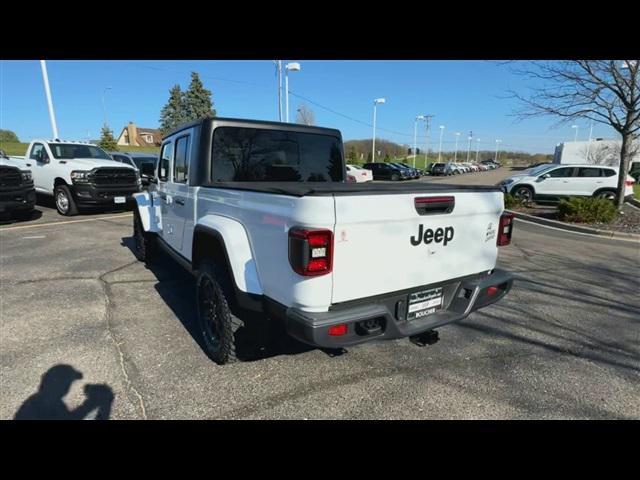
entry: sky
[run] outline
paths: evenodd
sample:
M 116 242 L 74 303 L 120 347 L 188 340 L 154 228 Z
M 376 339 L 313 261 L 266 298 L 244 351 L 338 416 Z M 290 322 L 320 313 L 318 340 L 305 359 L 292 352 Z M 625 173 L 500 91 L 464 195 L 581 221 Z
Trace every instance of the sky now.
M 415 116 L 425 114 L 434 115 L 429 136 L 430 148 L 437 151 L 440 134 L 439 126 L 444 125 L 442 151 L 452 151 L 455 147 L 455 132 L 460 132 L 458 150 L 467 151 L 469 132 L 473 132 L 472 152 L 478 144 L 480 150 L 495 150 L 495 139 L 501 139 L 500 149 L 550 154 L 559 142 L 573 140 L 576 132 L 569 123 L 558 127 L 554 118 L 537 118 L 519 122 L 511 115 L 517 106 L 514 100 L 506 98 L 508 90 L 523 91 L 527 85 L 525 80 L 511 73 L 508 66 L 488 61 L 316 61 L 289 59 L 282 62 L 299 62 L 302 70 L 289 73 L 290 120 L 295 121 L 296 109 L 304 103 L 315 113 L 316 125 L 340 129 L 344 140 L 372 138 L 373 99 L 383 97 L 387 102 L 377 107 L 377 137 L 413 146 Z M 170 88 L 177 83 L 185 90 L 189 84 L 191 71 L 198 71 L 206 88 L 212 91 L 212 97 L 218 116 L 278 121 L 277 78 L 273 61 L 127 61 L 46 61 L 60 139 L 85 140 L 99 138 L 100 129 L 106 118 L 116 137 L 129 121 L 146 128 L 158 128 L 160 109 L 168 100 Z M 14 131 L 23 143 L 39 137 L 52 138 L 52 133 L 39 61 L 12 61 L 0 60 L 0 128 Z M 615 132 L 605 125 L 595 124 L 592 137 L 615 138 Z M 578 121 L 578 139 L 587 140 L 589 133 L 588 121 Z M 421 121 L 418 125 L 418 147 L 425 146 L 425 124 Z

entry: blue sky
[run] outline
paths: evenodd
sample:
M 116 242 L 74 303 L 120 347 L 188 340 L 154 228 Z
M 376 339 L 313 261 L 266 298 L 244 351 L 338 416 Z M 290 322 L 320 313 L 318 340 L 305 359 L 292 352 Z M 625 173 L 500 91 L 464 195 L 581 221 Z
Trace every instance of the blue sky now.
M 466 150 L 469 131 L 480 140 L 480 149 L 494 150 L 496 138 L 502 139 L 501 149 L 551 153 L 558 142 L 572 140 L 575 132 L 570 125 L 555 127 L 556 119 L 544 118 L 516 123 L 510 115 L 515 105 L 512 100 L 503 98 L 508 89 L 522 90 L 525 86 L 524 80 L 511 74 L 508 68 L 493 62 L 475 61 L 311 61 L 289 59 L 301 62 L 301 71 L 290 73 L 290 91 L 325 107 L 368 124 L 372 124 L 373 98 L 385 97 L 387 103 L 378 107 L 377 137 L 411 145 L 413 140 L 414 117 L 419 114 L 433 114 L 430 146 L 436 150 L 439 139 L 438 125 L 444 125 L 443 150 L 454 150 L 456 132 L 460 132 L 459 150 Z M 142 127 L 157 127 L 160 110 L 167 100 L 169 89 L 176 83 L 187 89 L 191 70 L 199 72 L 206 87 L 212 91 L 214 104 L 219 116 L 271 120 L 277 120 L 277 83 L 273 61 L 123 61 L 48 61 L 47 66 L 60 137 L 72 140 L 97 139 L 104 119 L 102 97 L 105 87 L 112 87 L 104 95 L 109 123 L 116 136 L 130 120 Z M 39 61 L 4 61 L 0 62 L 0 128 L 14 130 L 22 141 L 52 136 Z M 372 137 L 372 127 L 343 117 L 290 95 L 290 114 L 293 122 L 298 105 L 305 103 L 315 112 L 316 124 L 340 129 L 345 140 Z M 608 127 L 596 123 L 593 137 L 612 137 L 616 134 Z M 589 124 L 579 121 L 579 140 L 588 138 Z M 424 145 L 424 125 L 419 123 L 418 145 Z

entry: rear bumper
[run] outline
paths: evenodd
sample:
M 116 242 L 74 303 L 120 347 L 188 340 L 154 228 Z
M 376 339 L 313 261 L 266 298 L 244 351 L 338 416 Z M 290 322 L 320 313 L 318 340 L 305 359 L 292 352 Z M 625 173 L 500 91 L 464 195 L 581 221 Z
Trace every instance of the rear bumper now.
M 315 313 L 304 312 L 295 308 L 287 308 L 285 315 L 286 327 L 288 334 L 305 343 L 323 348 L 335 348 L 357 344 L 373 340 L 388 340 L 416 335 L 465 318 L 472 312 L 496 302 L 505 296 L 512 287 L 513 276 L 508 272 L 496 268 L 492 274 L 471 276 L 452 282 L 429 285 L 412 289 L 412 292 L 438 287 L 443 287 L 443 308 L 435 313 L 419 319 L 406 320 L 407 292 L 358 301 L 358 305 L 337 307 L 327 312 Z M 378 319 L 382 325 L 382 331 L 369 335 L 359 326 L 360 321 Z M 339 324 L 347 324 L 347 334 L 340 336 L 331 336 L 327 333 L 330 327 Z M 492 295 L 487 293 L 488 287 L 497 287 L 497 291 Z
M 36 199 L 36 193 L 34 188 L 32 186 L 25 188 L 18 188 L 11 190 L 0 190 L 0 213 L 7 213 L 15 211 L 26 211 L 31 210 L 35 207 Z
M 111 186 L 97 186 L 90 184 L 76 184 L 73 188 L 76 202 L 81 205 L 115 205 L 114 197 L 125 197 L 127 206 L 131 204 L 133 200 L 132 195 L 141 191 L 140 185 L 131 185 L 119 186 L 115 185 Z

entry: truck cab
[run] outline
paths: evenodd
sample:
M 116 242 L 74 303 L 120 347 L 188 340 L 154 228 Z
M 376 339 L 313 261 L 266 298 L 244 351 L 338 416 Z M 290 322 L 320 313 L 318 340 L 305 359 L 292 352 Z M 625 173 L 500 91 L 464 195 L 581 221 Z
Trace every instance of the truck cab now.
M 11 157 L 14 161 L 31 170 L 36 192 L 54 197 L 56 208 L 61 215 L 71 216 L 77 214 L 80 206 L 112 206 L 131 204 L 132 194 L 140 191 L 141 181 L 138 172 L 131 166 L 114 161 L 111 156 L 99 147 L 90 143 L 55 140 L 36 139 L 31 142 L 24 157 Z

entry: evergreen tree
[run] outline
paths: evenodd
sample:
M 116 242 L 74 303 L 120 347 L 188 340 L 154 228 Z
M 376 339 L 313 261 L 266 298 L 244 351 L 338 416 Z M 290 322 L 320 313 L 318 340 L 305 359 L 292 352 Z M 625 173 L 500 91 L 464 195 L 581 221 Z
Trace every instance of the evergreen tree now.
M 206 89 L 199 77 L 198 73 L 192 71 L 191 76 L 191 82 L 188 89 L 184 95 L 184 101 L 183 105 L 186 119 L 186 121 L 192 121 L 211 116 L 215 116 L 216 112 L 213 107 L 213 103 L 211 99 L 212 92 Z
M 107 151 L 117 151 L 118 149 L 116 139 L 115 139 L 111 130 L 105 123 L 101 130 L 101 137 L 98 143 L 98 146 Z
M 184 95 L 179 85 L 175 85 L 170 91 L 170 97 L 166 105 L 162 108 L 160 116 L 160 129 L 163 135 L 176 128 L 187 121 L 185 114 L 185 102 Z
M 357 159 L 357 154 L 355 148 L 356 147 L 352 145 L 349 150 L 347 157 L 351 163 L 355 163 Z

